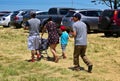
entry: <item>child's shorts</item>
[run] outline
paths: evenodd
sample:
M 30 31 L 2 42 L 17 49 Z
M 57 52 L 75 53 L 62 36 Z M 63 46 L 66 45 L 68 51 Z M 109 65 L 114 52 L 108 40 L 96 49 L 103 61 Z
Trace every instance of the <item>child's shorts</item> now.
M 64 52 L 66 49 L 67 44 L 61 44 L 62 51 Z

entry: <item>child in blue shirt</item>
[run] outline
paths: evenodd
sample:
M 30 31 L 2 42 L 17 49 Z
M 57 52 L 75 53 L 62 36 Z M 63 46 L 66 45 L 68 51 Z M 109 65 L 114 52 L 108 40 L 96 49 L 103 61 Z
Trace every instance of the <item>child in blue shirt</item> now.
M 60 28 L 62 31 L 62 35 L 60 36 L 60 40 L 62 52 L 62 55 L 64 59 L 67 58 L 66 55 L 65 50 L 66 52 L 66 47 L 68 43 L 69 35 L 66 30 L 65 26 L 61 26 Z

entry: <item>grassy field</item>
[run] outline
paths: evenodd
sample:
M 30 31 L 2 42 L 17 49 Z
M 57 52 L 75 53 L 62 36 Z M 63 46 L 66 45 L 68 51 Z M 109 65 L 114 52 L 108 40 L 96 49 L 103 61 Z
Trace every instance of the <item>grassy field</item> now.
M 28 31 L 21 29 L 6 28 L 0 27 L 0 81 L 120 81 L 120 38 L 110 37 L 108 38 L 104 37 L 102 33 L 88 34 L 88 44 L 87 53 L 86 53 L 88 57 L 93 63 L 94 64 L 93 69 L 93 73 L 88 73 L 87 71 L 87 67 L 80 58 L 80 65 L 86 70 L 78 71 L 73 71 L 70 69 L 69 68 L 73 66 L 73 42 L 74 42 L 72 38 L 70 38 L 66 53 L 67 53 L 67 59 L 60 59 L 58 64 L 51 61 L 48 61 L 44 59 L 41 59 L 41 61 L 39 61 L 32 63 L 25 61 L 31 58 L 30 52 L 27 48 L 27 39 Z M 57 50 L 58 55 L 60 56 L 61 54 L 61 50 L 60 45 L 58 45 Z M 52 55 L 49 49 L 48 48 L 48 53 L 52 58 Z M 47 35 L 43 36 L 46 38 Z M 44 56 L 46 56 L 45 53 Z

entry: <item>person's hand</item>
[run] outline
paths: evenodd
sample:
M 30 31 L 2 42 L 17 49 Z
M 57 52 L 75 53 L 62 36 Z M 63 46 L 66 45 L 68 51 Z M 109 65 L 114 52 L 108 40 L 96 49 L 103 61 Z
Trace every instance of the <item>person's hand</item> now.
M 73 32 L 69 32 L 69 37 L 73 38 L 71 37 L 73 37 Z
M 42 33 L 41 36 L 42 39 L 44 33 Z

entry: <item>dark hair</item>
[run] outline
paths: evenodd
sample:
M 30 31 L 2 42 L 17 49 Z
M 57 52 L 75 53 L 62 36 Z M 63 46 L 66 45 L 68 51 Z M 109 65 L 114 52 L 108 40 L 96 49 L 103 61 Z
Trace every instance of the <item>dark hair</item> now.
M 31 17 L 34 18 L 36 17 L 36 13 L 34 12 L 30 12 Z
M 80 13 L 74 13 L 73 17 L 75 17 L 79 19 L 80 21 L 81 17 Z
M 48 17 L 50 18 L 43 19 L 42 24 L 42 26 L 46 26 L 44 25 L 46 24 L 53 19 L 51 18 L 53 17 Z
M 47 22 L 50 21 L 52 21 L 52 17 L 50 16 L 47 20 Z

